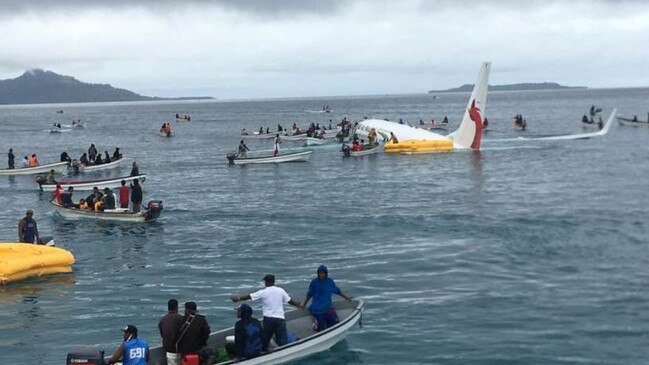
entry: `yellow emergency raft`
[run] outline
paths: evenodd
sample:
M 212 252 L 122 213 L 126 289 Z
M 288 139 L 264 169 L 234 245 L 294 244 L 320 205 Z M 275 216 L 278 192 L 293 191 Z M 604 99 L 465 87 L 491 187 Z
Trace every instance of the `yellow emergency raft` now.
M 20 280 L 31 277 L 61 273 L 68 273 L 72 271 L 71 265 L 75 262 L 74 256 L 68 251 L 61 248 L 40 245 L 19 243 L 0 243 L 0 284 L 5 284 L 9 282 Z
M 436 152 L 453 151 L 453 141 L 445 139 L 441 139 L 439 140 L 401 140 L 397 143 L 386 143 L 384 152 L 389 153 L 419 153 Z

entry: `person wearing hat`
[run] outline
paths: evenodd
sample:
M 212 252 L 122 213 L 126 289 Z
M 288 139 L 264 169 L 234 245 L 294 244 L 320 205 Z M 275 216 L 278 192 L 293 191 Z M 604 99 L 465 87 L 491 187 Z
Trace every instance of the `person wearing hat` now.
M 144 340 L 138 339 L 138 329 L 133 325 L 128 325 L 121 330 L 124 332 L 124 340 L 118 347 L 112 356 L 108 361 L 109 365 L 115 364 L 121 360 L 122 365 L 146 365 L 149 359 L 149 348 L 148 343 Z
M 309 286 L 307 294 L 305 299 L 301 305 L 301 308 L 305 308 L 309 301 L 313 298 L 310 308 L 314 321 L 313 326 L 314 330 L 319 332 L 338 323 L 339 321 L 335 308 L 332 305 L 332 295 L 336 294 L 351 302 L 351 298 L 344 293 L 338 288 L 333 279 L 328 277 L 328 268 L 324 265 L 320 265 L 317 269 L 317 277 L 312 280 Z
M 261 300 L 262 304 L 263 320 L 263 344 L 262 348 L 266 352 L 271 339 L 275 335 L 275 341 L 279 347 L 288 343 L 283 304 L 288 303 L 300 309 L 300 303 L 292 299 L 285 290 L 279 287 L 275 286 L 275 276 L 271 274 L 266 274 L 263 279 L 265 288 L 256 292 L 242 295 L 232 296 L 231 299 L 234 302 L 245 300 L 253 300 L 251 301 Z
M 116 205 L 115 201 L 115 197 L 111 189 L 105 186 L 104 190 L 104 194 L 105 202 L 101 203 L 100 210 L 103 211 L 107 209 L 115 209 Z
M 262 328 L 261 324 L 257 319 L 252 317 L 253 311 L 251 307 L 244 303 L 240 305 L 236 308 L 238 321 L 236 322 L 234 332 L 235 341 L 234 348 L 230 348 L 231 344 L 226 344 L 226 350 L 234 356 L 233 361 L 238 361 L 255 358 L 261 355 L 262 347 Z
M 176 342 L 177 353 L 179 353 L 183 356 L 190 354 L 199 354 L 201 358 L 206 358 L 210 355 L 206 352 L 207 342 L 210 332 L 210 328 L 206 319 L 205 316 L 198 314 L 196 302 L 185 302 L 185 309 L 184 322 L 180 328 L 178 338 Z
M 36 222 L 33 218 L 33 210 L 26 210 L 26 216 L 19 221 L 18 230 L 19 242 L 26 243 L 32 243 L 39 242 L 40 239 Z

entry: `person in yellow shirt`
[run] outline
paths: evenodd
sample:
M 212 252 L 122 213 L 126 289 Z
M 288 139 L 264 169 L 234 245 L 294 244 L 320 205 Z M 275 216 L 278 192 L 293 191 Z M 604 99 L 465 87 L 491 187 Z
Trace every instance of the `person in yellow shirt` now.
M 96 211 L 100 211 L 100 207 L 104 198 L 100 198 L 102 199 L 96 199 L 96 200 L 94 204 L 94 210 Z
M 80 199 L 79 205 L 79 209 L 88 209 L 88 204 L 85 199 L 81 198 L 83 199 Z

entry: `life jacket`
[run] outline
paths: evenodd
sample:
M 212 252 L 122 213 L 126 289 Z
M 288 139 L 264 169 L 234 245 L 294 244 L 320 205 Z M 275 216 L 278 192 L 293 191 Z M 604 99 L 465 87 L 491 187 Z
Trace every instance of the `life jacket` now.
M 38 166 L 38 161 L 36 157 L 30 157 L 29 162 L 29 167 L 34 167 Z

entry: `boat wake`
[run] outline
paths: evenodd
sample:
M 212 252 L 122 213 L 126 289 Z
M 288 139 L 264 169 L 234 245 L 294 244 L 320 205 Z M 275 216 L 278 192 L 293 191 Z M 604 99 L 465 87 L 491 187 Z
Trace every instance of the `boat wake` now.
M 617 110 L 618 109 L 614 109 L 601 130 L 594 132 L 577 134 L 563 135 L 546 136 L 538 137 L 520 137 L 497 139 L 487 139 L 483 142 L 495 143 L 493 142 L 509 142 L 532 141 L 550 141 L 569 140 L 586 139 L 590 138 L 603 136 L 607 134 L 611 126 L 616 114 Z

